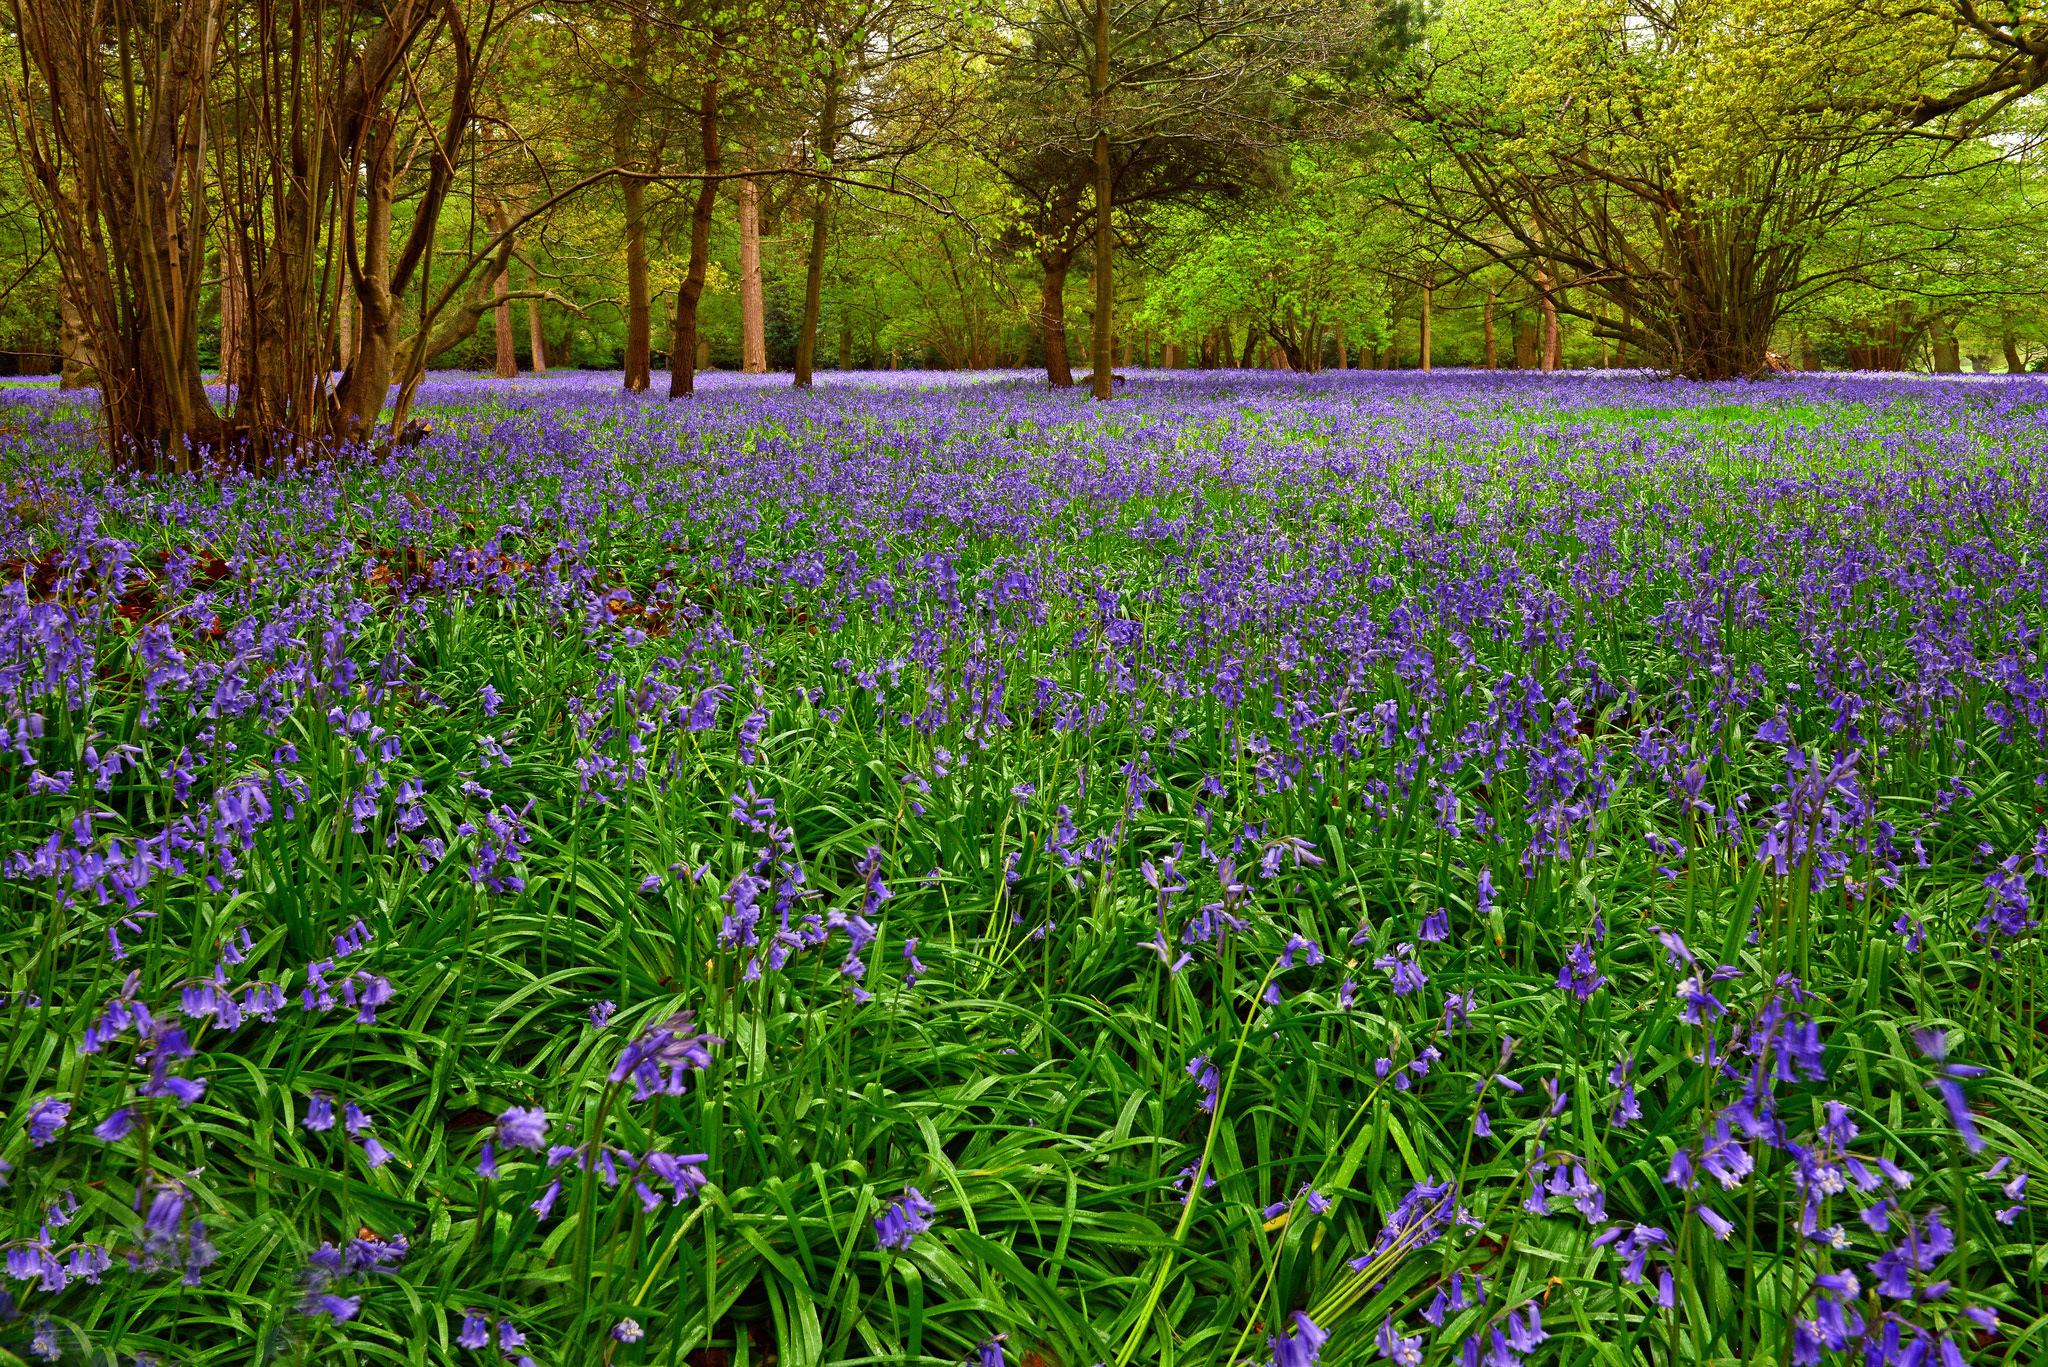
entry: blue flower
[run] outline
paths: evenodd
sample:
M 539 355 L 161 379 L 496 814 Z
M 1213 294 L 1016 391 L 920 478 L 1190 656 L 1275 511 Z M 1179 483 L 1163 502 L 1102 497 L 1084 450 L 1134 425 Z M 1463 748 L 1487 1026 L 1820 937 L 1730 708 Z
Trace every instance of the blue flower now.
M 1397 1367 L 1419 1367 L 1423 1360 L 1423 1339 L 1420 1335 L 1404 1337 L 1395 1329 L 1390 1316 L 1385 1318 L 1375 1340 L 1379 1357 L 1392 1363 Z M 1308 1357 L 1300 1361 L 1314 1362 L 1313 1348 Z M 1279 1357 L 1276 1344 L 1276 1362 Z
M 548 1129 L 545 1109 L 538 1107 L 529 1108 L 511 1107 L 497 1117 L 496 1134 L 499 1141 L 510 1147 L 539 1152 L 545 1148 Z
M 1318 1326 L 1305 1312 L 1294 1312 L 1290 1317 L 1295 1331 L 1285 1336 L 1268 1339 L 1274 1352 L 1273 1367 L 1311 1367 L 1318 1359 L 1321 1347 L 1329 1338 L 1329 1333 Z M 1420 1360 L 1419 1355 L 1413 1359 L 1399 1359 L 1405 1367 Z
M 39 1147 L 49 1143 L 65 1126 L 72 1108 L 69 1102 L 47 1097 L 36 1102 L 30 1107 L 27 1118 L 28 1137 L 32 1146 Z
M 905 1252 L 910 1249 L 917 1235 L 930 1228 L 936 1208 L 914 1187 L 906 1186 L 902 1195 L 895 1199 L 873 1222 L 877 1237 L 877 1250 Z

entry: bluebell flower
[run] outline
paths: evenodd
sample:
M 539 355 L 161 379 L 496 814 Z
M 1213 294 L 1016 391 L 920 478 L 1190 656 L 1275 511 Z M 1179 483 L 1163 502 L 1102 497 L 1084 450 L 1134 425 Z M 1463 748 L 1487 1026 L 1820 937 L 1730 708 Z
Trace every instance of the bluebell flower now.
M 1419 1367 L 1423 1360 L 1423 1336 L 1403 1336 L 1394 1328 L 1390 1315 L 1384 1321 L 1375 1338 L 1378 1357 L 1392 1363 L 1397 1367 Z M 1314 1362 L 1312 1353 L 1301 1361 Z M 1279 1359 L 1278 1348 L 1276 1343 L 1276 1367 Z
M 1188 1075 L 1196 1080 L 1204 1094 L 1198 1108 L 1205 1113 L 1213 1113 L 1218 1101 L 1220 1085 L 1219 1074 L 1208 1055 L 1199 1055 L 1190 1059 L 1185 1068 Z
M 1425 987 L 1428 980 L 1415 959 L 1415 950 L 1412 944 L 1403 943 L 1396 946 L 1392 953 L 1375 958 L 1373 966 L 1387 973 L 1392 988 L 1397 996 L 1409 995 Z
M 1470 1013 L 1477 1008 L 1476 993 L 1468 991 L 1463 993 L 1451 992 L 1446 995 L 1443 1025 L 1444 1033 L 1452 1033 L 1469 1022 Z
M 626 1045 L 609 1077 L 613 1084 L 633 1079 L 637 1100 L 645 1100 L 659 1091 L 674 1097 L 685 1091 L 684 1071 L 709 1067 L 711 1047 L 724 1043 L 719 1037 L 697 1034 L 693 1025 L 694 1013 L 686 1010 L 672 1014 Z
M 1290 936 L 1279 959 L 1278 967 L 1283 970 L 1292 969 L 1295 965 L 1297 951 L 1303 953 L 1303 963 L 1308 966 L 1315 966 L 1324 962 L 1324 955 L 1315 941 L 1297 934 Z
M 1272 1367 L 1311 1367 L 1318 1359 L 1321 1347 L 1329 1338 L 1329 1333 L 1318 1326 L 1306 1313 L 1297 1311 L 1289 1315 L 1295 1329 L 1289 1334 L 1269 1339 L 1274 1355 Z
M 901 1196 L 895 1198 L 873 1222 L 876 1233 L 878 1250 L 904 1252 L 910 1249 L 917 1235 L 929 1229 L 935 1212 L 935 1206 L 923 1197 L 915 1187 L 906 1186 Z
M 999 1333 L 977 1345 L 977 1351 L 979 1367 L 1005 1367 L 1004 1351 L 1002 1346 L 1009 1336 L 1005 1333 Z
M 1582 941 L 1567 951 L 1567 962 L 1557 971 L 1556 984 L 1560 989 L 1569 991 L 1581 1004 L 1588 1002 L 1593 994 L 1609 981 L 1599 972 L 1593 956 L 1591 941 Z
M 536 1152 L 542 1151 L 546 1146 L 547 1122 L 545 1109 L 538 1107 L 526 1108 L 512 1107 L 499 1115 L 496 1122 L 496 1135 L 499 1141 L 510 1147 Z
M 31 1146 L 40 1147 L 50 1142 L 65 1126 L 72 1108 L 71 1103 L 56 1098 L 46 1097 L 35 1102 L 29 1109 L 27 1117 L 27 1132 Z
M 637 1321 L 629 1317 L 621 1320 L 610 1329 L 611 1337 L 619 1342 L 629 1344 L 637 1342 L 644 1336 L 644 1331 Z

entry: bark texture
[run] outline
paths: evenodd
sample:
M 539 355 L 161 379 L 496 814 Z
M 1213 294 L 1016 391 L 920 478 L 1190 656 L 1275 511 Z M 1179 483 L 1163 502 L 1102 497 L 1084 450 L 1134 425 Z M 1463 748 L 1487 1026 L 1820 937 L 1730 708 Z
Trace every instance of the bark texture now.
M 750 178 L 739 181 L 738 185 L 740 253 L 740 282 L 742 313 L 742 371 L 749 374 L 764 374 L 767 369 L 765 345 L 765 315 L 761 268 L 760 194 L 758 182 Z M 749 162 L 754 158 L 749 148 Z

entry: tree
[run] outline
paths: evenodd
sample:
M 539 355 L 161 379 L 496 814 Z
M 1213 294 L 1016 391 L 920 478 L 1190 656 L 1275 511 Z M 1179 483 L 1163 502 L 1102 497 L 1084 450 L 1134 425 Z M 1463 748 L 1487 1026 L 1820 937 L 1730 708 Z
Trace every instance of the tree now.
M 21 0 L 16 35 L 36 111 L 20 125 L 19 148 L 36 182 L 64 280 L 100 373 L 109 450 L 124 465 L 193 469 L 204 453 L 244 443 L 256 461 L 362 439 L 384 405 L 397 338 L 396 298 L 423 264 L 470 120 L 474 44 L 490 40 L 493 18 L 472 35 L 462 0 L 395 0 L 373 16 L 321 6 L 287 13 L 268 0 L 221 0 L 87 9 L 58 0 Z M 207 398 L 198 357 L 199 311 L 209 225 L 218 208 L 232 226 L 248 311 L 249 344 L 238 352 L 232 418 L 223 418 Z M 435 150 L 413 206 L 413 230 L 389 276 L 356 235 L 358 204 L 366 204 L 371 237 L 389 229 L 394 142 L 411 121 Z M 347 372 L 331 380 L 338 297 L 352 287 L 360 342 Z M 400 99 L 403 73 L 426 60 L 446 63 L 438 125 L 410 86 Z M 330 222 L 343 228 L 338 253 Z
M 1091 167 L 1094 314 L 1091 345 L 1094 397 L 1109 398 L 1115 309 L 1115 221 L 1118 169 L 1133 147 L 1185 142 L 1206 144 L 1239 156 L 1261 156 L 1285 143 L 1291 78 L 1358 40 L 1364 17 L 1320 0 L 1045 0 L 1015 22 L 995 57 L 1011 82 L 1044 92 L 1033 135 L 1043 147 L 1086 156 Z
M 1964 176 L 1996 164 L 2004 153 L 1987 142 L 1921 137 L 1904 111 L 1941 26 L 1909 23 L 1880 42 L 1852 29 L 1842 10 L 1821 18 L 1748 0 L 1664 4 L 1633 0 L 1466 0 L 1381 83 L 1386 98 L 1405 118 L 1391 133 L 1409 160 L 1386 196 L 1433 227 L 1522 275 L 1549 308 L 1589 320 L 1598 334 L 1637 348 L 1675 373 L 1710 379 L 1761 373 L 1770 334 L 1800 302 L 1879 263 L 1821 259 L 1820 246 L 1850 223 L 1873 215 L 1903 220 L 1929 178 Z M 1925 225 L 1911 246 L 1894 234 L 1887 259 L 1940 247 L 1940 225 Z
M 1068 274 L 1077 257 L 1092 247 L 1100 252 L 1098 201 L 1116 205 L 1112 229 L 1124 248 L 1142 250 L 1176 206 L 1208 212 L 1239 202 L 1276 182 L 1266 160 L 1226 141 L 1162 135 L 1112 144 L 1109 193 L 1102 195 L 1096 150 L 1060 136 L 1064 110 L 1054 91 L 1030 79 L 1043 62 L 999 64 L 991 87 L 970 119 L 964 120 L 960 138 L 1007 186 L 1017 203 L 1015 222 L 1003 233 L 1003 245 L 1031 256 L 1041 274 L 1036 322 L 1043 341 L 1048 382 L 1056 388 L 1074 384 L 1067 344 L 1065 295 Z M 1056 29 L 1037 38 L 1041 45 L 1073 40 Z
M 1248 349 L 1257 335 L 1270 339 L 1297 372 L 1320 369 L 1323 340 L 1342 328 L 1379 339 L 1390 300 L 1385 271 L 1397 226 L 1370 218 L 1373 202 L 1346 183 L 1340 168 L 1324 168 L 1305 156 L 1297 157 L 1286 189 L 1220 222 L 1183 211 L 1167 240 L 1163 269 L 1148 289 L 1144 321 L 1206 333 L 1245 320 Z

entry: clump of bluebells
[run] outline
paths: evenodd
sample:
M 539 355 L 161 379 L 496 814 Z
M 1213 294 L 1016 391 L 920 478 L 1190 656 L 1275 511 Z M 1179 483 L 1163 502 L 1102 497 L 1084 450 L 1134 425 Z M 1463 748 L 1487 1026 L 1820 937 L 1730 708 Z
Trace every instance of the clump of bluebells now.
M 2048 866 L 2048 700 L 2040 683 L 2048 421 L 2038 382 L 1802 377 L 1764 388 L 1658 386 L 1634 375 L 1145 376 L 1105 409 L 1014 382 L 824 383 L 807 395 L 714 375 L 690 404 L 619 394 L 607 379 L 429 380 L 436 433 L 417 447 L 259 480 L 100 482 L 87 423 L 52 389 L 0 393 L 24 474 L 0 512 L 0 1014 L 0 1349 L 49 1362 L 384 1354 L 397 1333 L 448 1361 L 657 1363 L 725 1354 L 1078 1363 L 1147 1360 L 1536 1367 L 1597 1357 L 1905 1367 L 2007 1359 L 2042 1316 L 2038 990 Z

